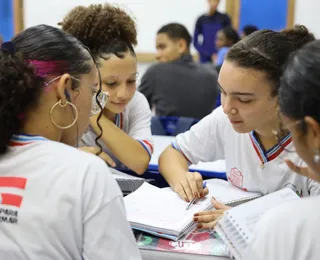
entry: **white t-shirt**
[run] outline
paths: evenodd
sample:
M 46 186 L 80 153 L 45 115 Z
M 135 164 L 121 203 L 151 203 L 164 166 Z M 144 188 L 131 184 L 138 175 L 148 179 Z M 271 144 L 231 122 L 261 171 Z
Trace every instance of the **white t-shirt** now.
M 254 235 L 251 240 L 244 255 L 244 260 L 273 260 L 277 259 L 282 260 L 320 260 L 320 199 L 319 195 L 314 197 L 306 198 L 300 201 L 283 205 L 267 212 L 258 223 L 255 229 Z
M 108 259 L 135 260 L 141 259 L 134 237 L 127 220 L 121 191 L 106 165 L 100 158 L 63 144 L 51 141 L 38 136 L 17 135 L 13 136 L 9 151 L 0 157 L 0 259 L 21 260 L 45 259 L 50 260 L 62 259 L 67 260 L 104 260 Z
M 267 194 L 279 190 L 285 187 L 290 187 L 300 196 L 307 196 L 316 194 L 320 194 L 320 184 L 312 180 L 294 173 L 285 164 L 284 159 L 288 158 L 298 165 L 302 165 L 304 163 L 296 153 L 291 153 L 284 150 L 283 146 L 291 150 L 293 145 L 290 134 L 281 141 L 282 146 L 277 145 L 269 151 L 265 153 L 255 137 L 253 132 L 246 134 L 240 134 L 235 131 L 220 106 L 185 133 L 181 134 L 176 137 L 176 141 L 172 145 L 184 155 L 189 163 L 196 164 L 200 161 L 205 162 L 226 159 L 226 171 L 228 180 L 240 189 Z
M 123 113 L 117 114 L 115 122 L 116 125 L 131 137 L 139 141 L 144 148 L 148 152 L 150 159 L 153 152 L 153 143 L 151 129 L 151 112 L 147 101 L 144 95 L 137 91 L 134 96 L 128 105 Z M 92 128 L 89 128 L 89 131 L 82 137 L 83 143 L 80 145 L 96 146 L 95 139 L 97 136 Z M 118 168 L 127 168 L 115 157 L 114 157 L 106 145 L 105 145 L 100 138 L 99 142 L 103 148 L 103 152 L 107 153 L 115 162 Z

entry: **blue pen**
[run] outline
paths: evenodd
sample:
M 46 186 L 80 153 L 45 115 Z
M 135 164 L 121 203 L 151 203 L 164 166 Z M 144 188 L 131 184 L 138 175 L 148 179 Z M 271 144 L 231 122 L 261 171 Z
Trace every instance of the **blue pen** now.
M 186 209 L 187 211 L 191 206 L 192 205 L 193 205 L 197 198 L 195 196 L 188 205 Z M 203 183 L 203 189 L 205 189 L 206 188 L 206 184 L 208 183 L 204 182 Z

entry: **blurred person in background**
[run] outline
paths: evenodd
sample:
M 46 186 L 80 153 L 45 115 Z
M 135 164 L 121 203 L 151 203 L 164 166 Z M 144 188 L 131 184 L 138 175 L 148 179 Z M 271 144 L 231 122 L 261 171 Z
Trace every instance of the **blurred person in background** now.
M 214 43 L 216 39 L 217 32 L 224 27 L 231 26 L 231 20 L 227 14 L 221 13 L 217 11 L 218 6 L 221 0 L 208 0 L 209 8 L 209 12 L 201 16 L 197 19 L 195 27 L 193 43 L 195 47 L 199 53 L 200 57 L 200 63 L 212 63 L 212 57 L 217 51 Z
M 242 39 L 247 36 L 256 31 L 259 30 L 257 26 L 253 25 L 247 25 L 243 27 L 241 34 L 241 39 Z
M 185 26 L 177 23 L 172 23 L 163 26 L 157 33 L 156 40 L 156 47 L 157 51 L 156 58 L 159 62 L 148 69 L 141 80 L 139 91 L 145 95 L 151 107 L 155 109 L 156 115 L 163 116 L 169 116 L 188 117 L 200 119 L 210 113 L 214 109 L 217 95 L 218 95 L 217 78 L 217 74 L 215 70 L 200 64 L 195 63 L 190 53 L 190 46 L 192 38 Z

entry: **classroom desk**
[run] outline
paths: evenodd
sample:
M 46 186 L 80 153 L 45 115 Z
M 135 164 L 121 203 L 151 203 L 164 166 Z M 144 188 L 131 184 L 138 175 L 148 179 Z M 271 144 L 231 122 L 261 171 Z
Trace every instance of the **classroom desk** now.
M 219 178 L 226 179 L 226 170 L 225 161 L 223 160 L 217 160 L 219 161 L 209 162 L 205 162 L 207 163 L 201 162 L 196 165 L 191 165 L 189 168 L 190 171 L 196 171 L 203 175 L 203 177 L 208 178 Z M 152 157 L 149 164 L 148 171 L 153 172 L 158 172 L 158 161 L 159 157 L 166 147 L 170 145 L 175 139 L 175 137 L 169 136 L 155 136 L 157 135 L 153 136 L 154 144 L 154 149 Z

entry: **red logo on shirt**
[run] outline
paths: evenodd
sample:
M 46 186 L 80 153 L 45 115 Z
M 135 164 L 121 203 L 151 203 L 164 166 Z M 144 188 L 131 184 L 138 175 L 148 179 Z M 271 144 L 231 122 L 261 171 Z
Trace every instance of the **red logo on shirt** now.
M 243 187 L 243 174 L 236 168 L 232 168 L 230 171 L 230 175 L 228 176 L 228 180 L 234 185 L 242 189 Z
M 21 195 L 14 194 L 14 189 L 12 189 L 12 192 L 0 192 L 0 205 L 7 205 L 16 207 L 20 208 L 23 198 Z M 24 190 L 25 188 L 27 179 L 19 177 L 0 177 L 0 188 L 13 188 L 20 189 Z

